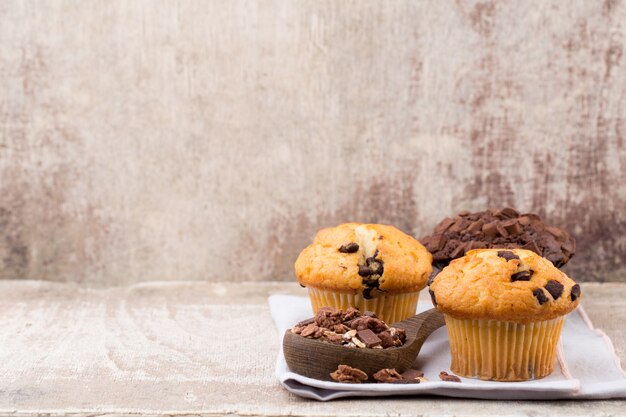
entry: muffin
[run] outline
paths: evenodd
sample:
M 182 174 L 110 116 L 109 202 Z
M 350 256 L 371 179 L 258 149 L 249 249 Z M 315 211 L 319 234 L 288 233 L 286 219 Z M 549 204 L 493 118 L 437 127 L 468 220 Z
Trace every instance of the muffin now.
M 295 272 L 300 284 L 308 289 L 313 309 L 316 313 L 321 307 L 328 306 L 343 310 L 349 307 L 355 307 L 362 311 L 372 311 L 381 319 L 389 323 L 397 322 L 415 314 L 419 291 L 424 288 L 432 269 L 432 256 L 418 241 L 392 226 L 375 224 L 346 223 L 336 227 L 320 230 L 312 243 L 301 252 L 295 264 Z
M 565 265 L 575 253 L 576 245 L 574 238 L 565 230 L 545 224 L 538 215 L 531 213 L 521 214 L 513 208 L 503 208 L 471 213 L 466 211 L 460 213 L 453 218 L 446 218 L 438 224 L 431 235 L 419 239 L 433 255 L 436 268 L 440 269 L 444 267 L 453 259 L 464 256 L 466 252 L 473 249 L 490 248 L 519 248 L 531 250 L 549 260 L 559 268 Z
M 436 308 L 444 314 L 449 337 L 452 358 L 451 371 L 461 376 L 500 381 L 517 381 L 542 378 L 550 374 L 553 369 L 556 351 L 565 315 L 575 309 L 581 296 L 580 286 L 546 259 L 529 250 L 517 249 L 485 249 L 469 251 L 464 257 L 454 260 L 435 277 L 429 288 L 432 301 Z

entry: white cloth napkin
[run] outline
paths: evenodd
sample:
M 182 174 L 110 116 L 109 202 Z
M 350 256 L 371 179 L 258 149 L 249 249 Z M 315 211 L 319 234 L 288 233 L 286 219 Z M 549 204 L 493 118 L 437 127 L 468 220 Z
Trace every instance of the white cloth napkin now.
M 312 310 L 308 298 L 283 295 L 274 295 L 269 298 L 270 311 L 279 333 L 280 350 L 277 360 L 276 375 L 280 383 L 288 390 L 300 396 L 325 401 L 343 397 L 405 395 L 435 395 L 487 399 L 593 399 L 626 398 L 626 374 L 622 369 L 610 340 L 602 331 L 594 328 L 581 306 L 566 317 L 563 328 L 558 356 L 554 371 L 550 376 L 536 381 L 514 382 L 496 382 L 465 378 L 459 383 L 439 381 L 439 371 L 449 371 L 450 354 L 446 328 L 440 328 L 432 334 L 423 346 L 414 365 L 423 371 L 428 382 L 406 385 L 382 384 L 342 384 L 308 378 L 289 371 L 282 350 L 282 340 L 284 332 L 298 322 L 312 316 Z M 433 307 L 429 299 L 421 298 L 417 309 L 417 313 Z

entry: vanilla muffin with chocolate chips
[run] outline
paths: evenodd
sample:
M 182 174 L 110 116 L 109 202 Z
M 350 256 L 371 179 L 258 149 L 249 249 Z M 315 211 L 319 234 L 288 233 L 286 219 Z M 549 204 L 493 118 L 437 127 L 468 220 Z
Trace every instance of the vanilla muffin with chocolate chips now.
M 433 304 L 444 314 L 448 331 L 452 356 L 451 371 L 462 376 L 502 381 L 516 381 L 541 378 L 550 374 L 553 369 L 556 351 L 565 315 L 576 308 L 581 297 L 580 286 L 546 259 L 529 250 L 519 249 L 483 249 L 469 251 L 465 256 L 454 260 L 435 277 L 429 288 Z
M 301 252 L 295 264 L 295 272 L 300 284 L 308 288 L 309 294 L 314 311 L 318 311 L 321 307 L 330 306 L 344 311 L 349 307 L 355 307 L 362 311 L 373 311 L 383 320 L 389 323 L 397 322 L 415 314 L 419 291 L 424 288 L 431 272 L 432 256 L 418 241 L 392 226 L 376 224 L 346 223 L 336 227 L 320 230 L 312 243 Z

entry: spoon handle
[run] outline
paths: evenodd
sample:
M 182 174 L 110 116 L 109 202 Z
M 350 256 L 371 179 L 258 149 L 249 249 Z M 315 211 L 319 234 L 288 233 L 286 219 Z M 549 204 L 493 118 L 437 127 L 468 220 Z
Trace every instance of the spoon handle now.
M 429 335 L 439 328 L 445 325 L 444 315 L 433 308 L 428 310 L 397 323 L 392 324 L 395 327 L 404 328 L 409 336 L 415 335 L 415 343 L 421 345 Z

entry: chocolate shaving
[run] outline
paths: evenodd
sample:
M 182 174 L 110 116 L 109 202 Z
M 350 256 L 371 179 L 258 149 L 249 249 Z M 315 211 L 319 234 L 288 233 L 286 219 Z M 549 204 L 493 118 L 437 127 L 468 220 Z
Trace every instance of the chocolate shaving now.
M 377 335 L 381 341 L 381 346 L 384 348 L 394 347 L 394 340 L 389 330 L 384 330 L 386 331 L 380 332 Z
M 360 369 L 351 367 L 347 365 L 339 365 L 337 370 L 330 374 L 330 377 L 334 380 L 338 382 L 345 383 L 361 383 L 367 380 L 368 378 L 367 374 Z
M 451 258 L 455 259 L 461 256 L 465 253 L 466 244 L 462 242 L 460 242 L 453 252 L 450 254 Z
M 512 208 L 508 207 L 507 207 L 500 210 L 500 215 L 501 215 L 508 218 L 515 218 L 519 216 L 519 212 Z
M 505 238 L 509 236 L 509 234 L 505 228 L 504 227 L 502 223 L 496 223 L 496 229 L 498 232 L 498 234 Z
M 521 231 L 522 230 L 517 220 L 511 220 L 502 223 L 502 227 L 507 231 L 509 235 L 518 235 Z
M 393 384 L 416 384 L 421 382 L 420 379 L 400 379 L 390 382 Z
M 442 371 L 439 373 L 439 377 L 442 381 L 451 382 L 456 382 L 460 383 L 462 382 L 460 378 L 458 376 L 450 374 L 444 371 Z
M 435 235 L 427 239 L 422 239 L 421 243 L 431 252 L 435 252 L 440 250 L 444 248 L 446 241 L 447 240 L 445 236 L 441 234 L 442 235 Z
M 383 383 L 389 383 L 403 379 L 402 376 L 397 372 L 395 368 L 385 368 L 387 369 L 382 369 L 375 373 L 372 377 L 377 381 Z
M 454 219 L 450 218 L 446 218 L 435 228 L 435 232 L 444 232 L 455 222 Z
M 467 229 L 468 232 L 474 234 L 480 233 L 484 224 L 485 223 L 481 220 L 477 220 L 470 224 L 470 225 Z
M 546 225 L 539 216 L 531 213 L 519 214 L 516 210 L 507 207 L 500 210 L 493 209 L 446 218 L 437 226 L 432 234 L 421 239 L 428 250 L 432 253 L 435 266 L 442 268 L 452 260 L 462 256 L 470 250 L 480 248 L 521 248 L 530 250 L 548 259 L 557 267 L 565 265 L 574 254 L 576 248 L 575 241 L 565 230 L 555 227 Z
M 304 320 L 296 324 L 297 327 L 304 327 L 315 322 L 315 320 L 314 318 L 311 318 Z
M 524 249 L 532 251 L 540 255 L 542 254 L 542 251 L 534 240 L 532 240 L 522 246 L 521 248 Z
M 487 238 L 491 238 L 492 239 L 496 237 L 498 233 L 497 227 L 497 223 L 496 222 L 492 222 L 484 225 L 483 224 L 482 231 Z
M 307 338 L 318 339 L 325 342 L 352 347 L 367 348 L 384 348 L 402 346 L 406 340 L 406 331 L 401 328 L 390 327 L 376 316 L 374 312 L 368 311 L 363 314 L 356 308 L 350 306 L 345 312 L 331 307 L 322 307 L 316 312 L 315 317 L 300 322 L 291 328 L 291 332 Z
M 407 379 L 408 380 L 412 379 L 416 379 L 424 376 L 424 372 L 420 371 L 421 370 L 413 369 L 412 368 L 407 370 L 401 374 L 403 379 Z

